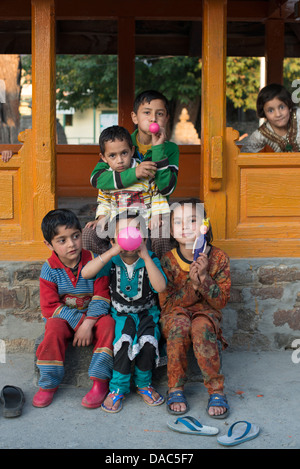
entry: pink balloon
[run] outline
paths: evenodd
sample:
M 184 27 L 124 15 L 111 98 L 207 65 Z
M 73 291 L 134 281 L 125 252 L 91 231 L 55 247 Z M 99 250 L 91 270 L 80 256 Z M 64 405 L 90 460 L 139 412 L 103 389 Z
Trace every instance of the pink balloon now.
M 120 231 L 117 239 L 119 244 L 121 248 L 127 251 L 132 251 L 138 248 L 140 245 L 142 241 L 142 237 L 140 231 L 134 227 L 129 226 L 121 230 Z
M 160 128 L 160 126 L 156 123 L 151 123 L 149 127 L 149 129 L 151 133 L 155 133 L 159 132 Z

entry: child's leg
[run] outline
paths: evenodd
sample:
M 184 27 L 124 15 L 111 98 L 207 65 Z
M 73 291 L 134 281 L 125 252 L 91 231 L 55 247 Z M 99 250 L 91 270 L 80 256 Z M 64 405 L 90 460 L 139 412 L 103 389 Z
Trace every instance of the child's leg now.
M 57 387 L 63 379 L 64 373 L 64 367 L 65 353 L 68 342 L 73 336 L 74 332 L 65 320 L 55 318 L 49 318 L 46 323 L 44 339 L 39 346 L 36 353 L 37 359 L 37 363 L 40 373 L 39 386 L 43 389 L 53 389 Z
M 220 373 L 221 363 L 217 337 L 214 325 L 210 319 L 204 316 L 197 316 L 192 323 L 192 337 L 194 352 L 196 358 L 204 379 L 204 383 L 208 391 L 209 395 L 215 394 L 220 395 L 224 395 L 224 376 Z M 215 406 L 211 404 L 208 409 L 209 416 L 210 415 L 217 418 L 224 418 L 220 415 L 226 414 L 227 409 L 221 405 Z
M 101 254 L 107 250 L 109 245 L 109 241 L 105 238 L 102 238 L 97 235 L 97 230 L 89 227 L 85 227 L 82 232 L 82 236 L 83 248 L 87 250 L 89 250 L 96 254 Z
M 112 377 L 109 384 L 110 393 L 121 394 L 130 393 L 131 366 L 132 360 L 131 356 L 133 339 L 136 331 L 134 320 L 129 316 L 118 316 L 114 313 L 113 315 L 115 322 L 114 355 Z M 109 394 L 104 401 L 103 404 L 107 410 L 117 410 L 122 403 L 119 399 L 114 405 L 112 397 Z
M 190 317 L 182 311 L 182 314 L 177 312 L 171 313 L 162 318 L 163 334 L 165 336 L 167 343 L 167 355 L 168 359 L 167 364 L 169 395 L 167 402 L 168 407 L 171 412 L 180 414 L 185 413 L 188 409 L 188 404 L 183 393 L 184 385 L 186 381 L 187 359 L 187 353 L 191 343 L 190 335 L 191 323 Z
M 95 323 L 94 330 L 94 347 L 93 354 L 89 369 L 89 375 L 91 379 L 99 379 L 106 380 L 111 378 L 113 365 L 113 345 L 115 326 L 115 320 L 109 315 L 104 315 Z
M 155 362 L 156 352 L 155 348 L 152 344 L 148 342 L 142 348 L 135 361 L 134 380 L 135 384 L 138 388 L 138 392 L 142 397 L 145 402 L 149 405 L 155 405 L 162 404 L 164 401 L 163 397 L 157 392 L 153 389 L 151 385 L 152 381 L 152 370 L 154 366 Z
M 94 347 L 93 354 L 89 370 L 89 375 L 93 383 L 92 389 L 82 398 L 82 405 L 89 408 L 96 408 L 100 406 L 108 392 L 109 386 L 108 384 L 112 374 L 113 362 L 113 355 L 112 346 L 114 335 L 115 322 L 110 315 L 104 315 L 95 323 L 94 330 Z
M 224 385 L 224 377 L 220 372 L 220 358 L 217 338 L 214 325 L 210 319 L 203 315 L 204 316 L 199 315 L 194 318 L 192 322 L 192 329 L 191 334 L 193 345 L 194 353 L 204 378 L 204 382 L 209 394 L 216 393 L 223 393 Z
M 168 382 L 169 389 L 179 387 L 183 387 L 186 380 L 187 360 L 187 352 L 191 343 L 190 333 L 191 325 L 191 319 L 185 314 L 177 314 L 176 312 L 173 314 L 171 313 L 162 317 L 161 321 L 162 325 L 162 331 L 167 343 L 167 354 L 168 360 L 167 364 Z

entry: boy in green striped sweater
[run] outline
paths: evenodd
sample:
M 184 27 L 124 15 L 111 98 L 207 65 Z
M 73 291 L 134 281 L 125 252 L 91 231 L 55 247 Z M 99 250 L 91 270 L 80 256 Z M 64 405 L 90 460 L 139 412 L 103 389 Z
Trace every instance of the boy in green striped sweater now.
M 155 185 L 156 192 L 167 199 L 170 194 L 174 191 L 177 181 L 179 157 L 179 150 L 176 144 L 166 140 L 166 127 L 169 117 L 169 107 L 167 99 L 159 92 L 150 90 L 142 93 L 136 98 L 132 115 L 132 120 L 138 127 L 131 136 L 134 147 L 131 165 L 125 169 L 113 169 L 106 160 L 102 157 L 94 169 L 91 176 L 91 184 L 101 191 L 130 191 L 135 184 L 140 184 L 142 180 Z M 150 223 L 152 249 L 159 258 L 171 248 L 169 234 L 169 212 L 163 209 L 157 218 L 152 216 Z M 88 223 L 83 232 L 83 238 L 84 248 L 100 253 L 106 250 L 106 245 L 99 236 L 103 229 L 102 223 L 99 219 Z M 159 131 L 153 134 L 149 129 L 150 123 L 159 123 Z M 96 219 L 100 213 L 97 211 Z

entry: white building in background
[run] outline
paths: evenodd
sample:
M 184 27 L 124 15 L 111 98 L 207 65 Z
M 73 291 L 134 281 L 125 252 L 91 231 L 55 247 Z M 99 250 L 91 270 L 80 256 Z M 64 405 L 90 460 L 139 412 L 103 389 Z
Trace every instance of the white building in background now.
M 105 107 L 100 107 L 96 109 L 89 109 L 82 111 L 77 111 L 73 108 L 66 110 L 59 110 L 59 103 L 57 103 L 56 115 L 57 119 L 61 125 L 63 127 L 68 144 L 98 144 L 101 131 L 105 128 L 109 126 L 118 124 L 118 117 L 117 110 Z M 20 105 L 19 109 L 21 118 L 21 131 L 25 128 L 31 128 L 32 98 L 32 84 L 22 84 Z
M 89 109 L 82 111 L 75 111 L 74 109 L 66 110 L 61 110 L 57 107 L 56 113 L 57 118 L 64 129 L 68 144 L 98 144 L 101 131 L 105 128 L 109 126 L 118 124 L 118 115 L 116 110 L 103 108 Z

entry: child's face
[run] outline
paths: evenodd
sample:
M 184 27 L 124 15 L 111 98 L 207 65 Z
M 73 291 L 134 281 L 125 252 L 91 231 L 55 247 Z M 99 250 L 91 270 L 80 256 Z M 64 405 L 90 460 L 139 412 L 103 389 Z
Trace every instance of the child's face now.
M 104 162 L 108 164 L 112 170 L 120 173 L 129 168 L 130 168 L 131 160 L 134 153 L 134 146 L 131 150 L 127 141 L 123 140 L 117 140 L 113 141 L 109 141 L 105 143 L 105 150 L 104 154 L 100 154 Z
M 286 104 L 277 98 L 275 98 L 266 102 L 263 108 L 266 117 L 269 122 L 276 133 L 276 130 L 287 130 L 290 117 L 290 110 Z
M 203 210 L 197 210 L 196 207 L 191 204 L 182 204 L 184 205 L 179 205 L 174 209 L 172 219 L 171 233 L 175 240 L 176 239 L 179 244 L 184 246 L 188 249 L 192 249 L 194 243 L 196 239 L 200 234 L 200 227 L 202 223 L 203 217 Z
M 82 249 L 82 236 L 81 231 L 76 228 L 67 228 L 63 225 L 58 227 L 58 233 L 54 237 L 51 242 L 51 244 L 46 241 L 45 240 L 45 244 L 53 251 L 55 251 L 62 263 L 68 267 L 74 267 L 78 263 Z
M 165 128 L 167 124 L 169 117 L 165 105 L 163 101 L 159 99 L 153 99 L 150 103 L 146 102 L 142 103 L 139 107 L 137 113 L 132 112 L 131 116 L 133 121 L 138 127 L 139 131 L 148 135 L 148 136 L 152 136 L 151 131 L 150 133 L 149 128 L 150 124 L 154 122 L 158 123 L 160 127 Z

